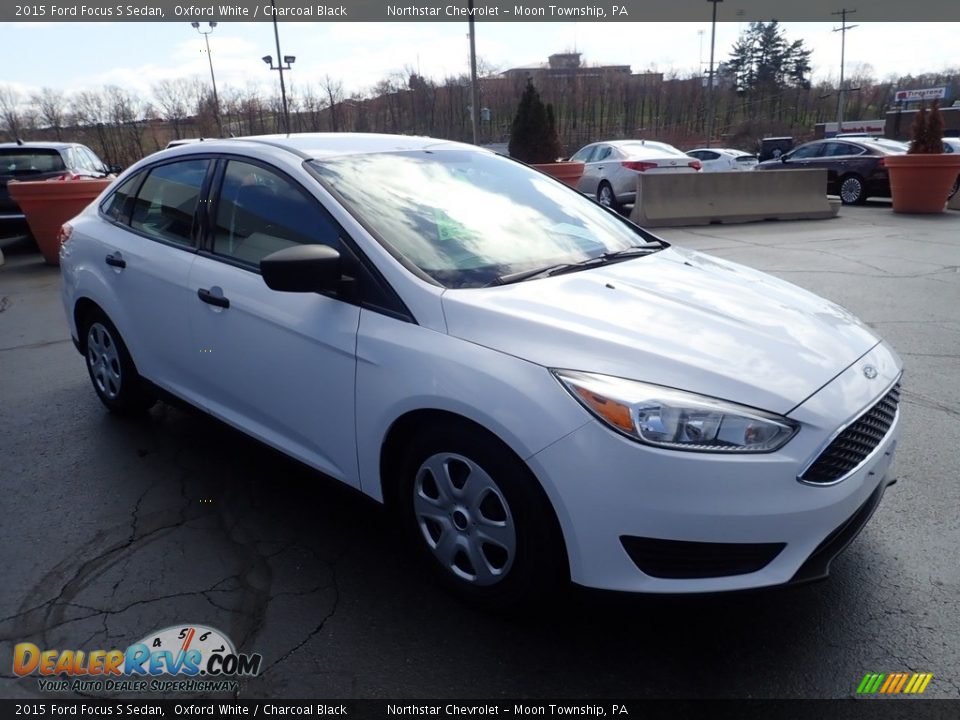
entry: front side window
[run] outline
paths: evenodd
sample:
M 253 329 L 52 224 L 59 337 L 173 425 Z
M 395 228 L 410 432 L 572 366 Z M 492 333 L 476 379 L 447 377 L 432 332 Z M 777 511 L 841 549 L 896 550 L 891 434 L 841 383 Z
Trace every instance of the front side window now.
M 339 248 L 339 232 L 317 201 L 285 177 L 261 166 L 239 161 L 232 160 L 227 163 L 217 205 L 213 234 L 213 252 L 254 265 L 270 253 L 297 245 L 319 243 Z
M 823 146 L 819 144 L 803 145 L 790 154 L 789 159 L 793 160 L 804 159 L 809 159 L 817 156 Z
M 504 276 L 553 264 L 579 262 L 649 242 L 643 233 L 572 189 L 518 163 L 489 153 L 451 149 L 426 150 L 352 155 L 312 161 L 310 165 L 332 193 L 337 194 L 355 215 L 373 229 L 382 242 L 443 286 L 451 288 L 480 287 L 494 283 Z
M 151 169 L 138 194 L 133 207 L 131 227 L 155 238 L 182 245 L 192 246 L 194 216 L 201 194 L 201 190 L 210 162 L 207 158 L 169 163 Z

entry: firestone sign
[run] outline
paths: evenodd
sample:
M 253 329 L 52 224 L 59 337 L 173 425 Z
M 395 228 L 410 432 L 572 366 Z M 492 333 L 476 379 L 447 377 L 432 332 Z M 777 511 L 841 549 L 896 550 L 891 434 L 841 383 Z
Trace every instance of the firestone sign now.
M 895 102 L 909 102 L 928 101 L 936 99 L 943 99 L 946 95 L 946 87 L 906 90 L 897 90 L 895 94 Z

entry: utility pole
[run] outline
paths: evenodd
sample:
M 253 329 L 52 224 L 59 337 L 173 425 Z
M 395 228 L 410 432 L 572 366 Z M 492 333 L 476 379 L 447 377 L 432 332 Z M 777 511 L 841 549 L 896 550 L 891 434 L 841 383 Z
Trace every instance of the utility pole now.
M 468 0 L 468 18 L 470 49 L 471 93 L 471 110 L 472 142 L 476 146 L 478 138 L 479 114 L 478 86 L 476 61 L 475 38 L 474 13 L 474 0 Z
M 844 107 L 844 77 L 845 55 L 845 36 L 847 31 L 859 26 L 857 25 L 847 25 L 846 20 L 847 15 L 855 13 L 856 9 L 850 10 L 844 8 L 830 14 L 835 15 L 840 15 L 842 19 L 842 23 L 840 28 L 834 28 L 833 32 L 841 32 L 842 36 L 841 45 L 841 54 L 840 77 L 838 90 L 837 119 L 837 134 L 842 133 L 842 127 Z
M 209 63 L 214 102 L 214 109 L 219 135 L 223 138 L 223 130 L 220 112 L 220 107 L 215 79 L 212 57 L 209 42 L 209 36 L 217 25 L 217 22 L 208 22 L 209 29 L 206 31 L 200 30 L 200 22 L 191 22 L 191 26 L 204 36 L 206 44 L 206 50 Z
M 712 15 L 711 40 L 710 50 L 708 99 L 706 147 L 710 147 L 713 130 L 715 107 L 714 68 L 715 36 L 717 17 L 717 4 L 724 0 L 706 0 L 713 4 Z

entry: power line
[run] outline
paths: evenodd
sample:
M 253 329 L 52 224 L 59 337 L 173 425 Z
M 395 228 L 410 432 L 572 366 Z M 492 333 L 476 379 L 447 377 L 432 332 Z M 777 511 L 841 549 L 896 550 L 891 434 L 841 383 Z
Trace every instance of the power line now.
M 842 128 L 844 105 L 844 76 L 845 54 L 845 40 L 846 32 L 854 28 L 859 27 L 859 25 L 847 25 L 847 15 L 855 13 L 856 9 L 850 10 L 844 8 L 830 14 L 835 15 L 840 15 L 842 19 L 842 23 L 840 28 L 834 28 L 833 32 L 841 32 L 842 36 L 841 47 L 841 54 L 840 77 L 838 92 L 837 121 L 837 133 L 841 132 Z

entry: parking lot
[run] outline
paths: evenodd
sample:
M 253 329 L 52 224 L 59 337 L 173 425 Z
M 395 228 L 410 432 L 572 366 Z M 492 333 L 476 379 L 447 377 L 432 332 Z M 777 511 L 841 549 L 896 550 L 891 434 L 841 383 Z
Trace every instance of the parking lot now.
M 894 471 L 898 479 L 863 532 L 836 562 L 827 582 L 779 590 L 696 598 L 642 598 L 583 591 L 570 593 L 536 618 L 513 619 L 486 615 L 461 604 L 427 581 L 399 544 L 389 520 L 377 505 L 203 416 L 160 403 L 142 421 L 120 420 L 107 413 L 93 393 L 81 357 L 71 344 L 60 303 L 57 273 L 22 241 L 0 241 L 7 259 L 0 271 L 0 525 L 0 657 L 10 658 L 14 643 L 28 641 L 50 648 L 121 648 L 152 631 L 186 621 L 221 628 L 245 651 L 263 653 L 265 671 L 242 686 L 238 697 L 416 698 L 423 697 L 850 697 L 866 672 L 928 671 L 934 675 L 925 696 L 960 699 L 960 516 L 960 211 L 936 216 L 895 216 L 883 202 L 844 208 L 835 220 L 665 229 L 658 234 L 676 243 L 770 272 L 846 306 L 888 340 L 904 358 L 903 434 Z M 15 679 L 8 666 L 0 668 L 3 697 L 40 697 L 35 678 Z

